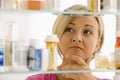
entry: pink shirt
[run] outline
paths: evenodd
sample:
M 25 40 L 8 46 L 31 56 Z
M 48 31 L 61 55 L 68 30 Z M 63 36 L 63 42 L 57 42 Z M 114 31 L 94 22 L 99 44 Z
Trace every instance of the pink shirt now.
M 25 80 L 57 80 L 56 75 L 57 74 L 35 74 L 37 75 L 33 75 L 26 78 Z M 111 80 L 109 79 L 104 79 L 96 78 L 96 80 Z

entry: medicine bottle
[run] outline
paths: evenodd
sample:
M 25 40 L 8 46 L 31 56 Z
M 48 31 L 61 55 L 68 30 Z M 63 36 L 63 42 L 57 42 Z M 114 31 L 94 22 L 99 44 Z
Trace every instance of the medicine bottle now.
M 49 61 L 49 66 L 48 70 L 56 70 L 56 66 L 57 62 L 56 63 L 57 51 L 57 44 L 59 41 L 58 37 L 56 36 L 58 35 L 53 34 L 52 35 L 48 35 L 45 40 L 46 44 L 46 47 L 49 51 L 49 59 L 50 63 Z
M 40 47 L 39 40 L 37 39 L 30 39 L 29 44 L 28 54 L 27 59 L 27 65 L 29 70 L 38 71 L 41 69 L 41 60 L 42 58 L 41 57 L 42 55 Z
M 27 5 L 29 10 L 44 10 L 46 8 L 46 4 L 45 0 L 27 0 Z

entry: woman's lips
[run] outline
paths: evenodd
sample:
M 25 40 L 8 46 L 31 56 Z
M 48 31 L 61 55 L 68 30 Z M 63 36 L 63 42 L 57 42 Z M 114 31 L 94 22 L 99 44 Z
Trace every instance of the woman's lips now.
M 70 49 L 77 50 L 82 50 L 82 48 L 78 46 L 71 46 Z

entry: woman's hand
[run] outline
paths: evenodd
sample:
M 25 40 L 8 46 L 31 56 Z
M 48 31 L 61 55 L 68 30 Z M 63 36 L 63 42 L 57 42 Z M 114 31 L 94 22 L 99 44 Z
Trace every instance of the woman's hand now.
M 89 68 L 88 64 L 91 60 L 91 58 L 87 59 L 89 60 L 84 61 L 80 56 L 74 55 L 65 55 L 63 59 L 63 60 L 62 64 L 57 68 L 60 70 L 89 70 Z M 88 72 L 85 72 L 81 73 L 69 73 L 61 74 L 61 78 L 62 76 L 64 80 L 95 80 L 94 76 L 90 73 Z

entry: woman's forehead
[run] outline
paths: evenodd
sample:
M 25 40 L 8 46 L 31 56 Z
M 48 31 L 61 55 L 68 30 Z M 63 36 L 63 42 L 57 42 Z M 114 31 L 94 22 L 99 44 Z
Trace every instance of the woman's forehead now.
M 92 22 L 96 23 L 96 21 L 98 25 L 98 22 L 95 16 L 88 15 L 90 16 L 86 15 L 88 16 L 84 15 L 75 15 L 72 20 L 71 22 L 75 20 L 83 21 L 88 22 Z
M 77 17 L 75 18 L 79 17 L 77 18 L 81 17 L 92 18 L 96 18 L 98 16 L 94 15 L 85 15 L 81 14 L 77 14 L 73 17 Z

